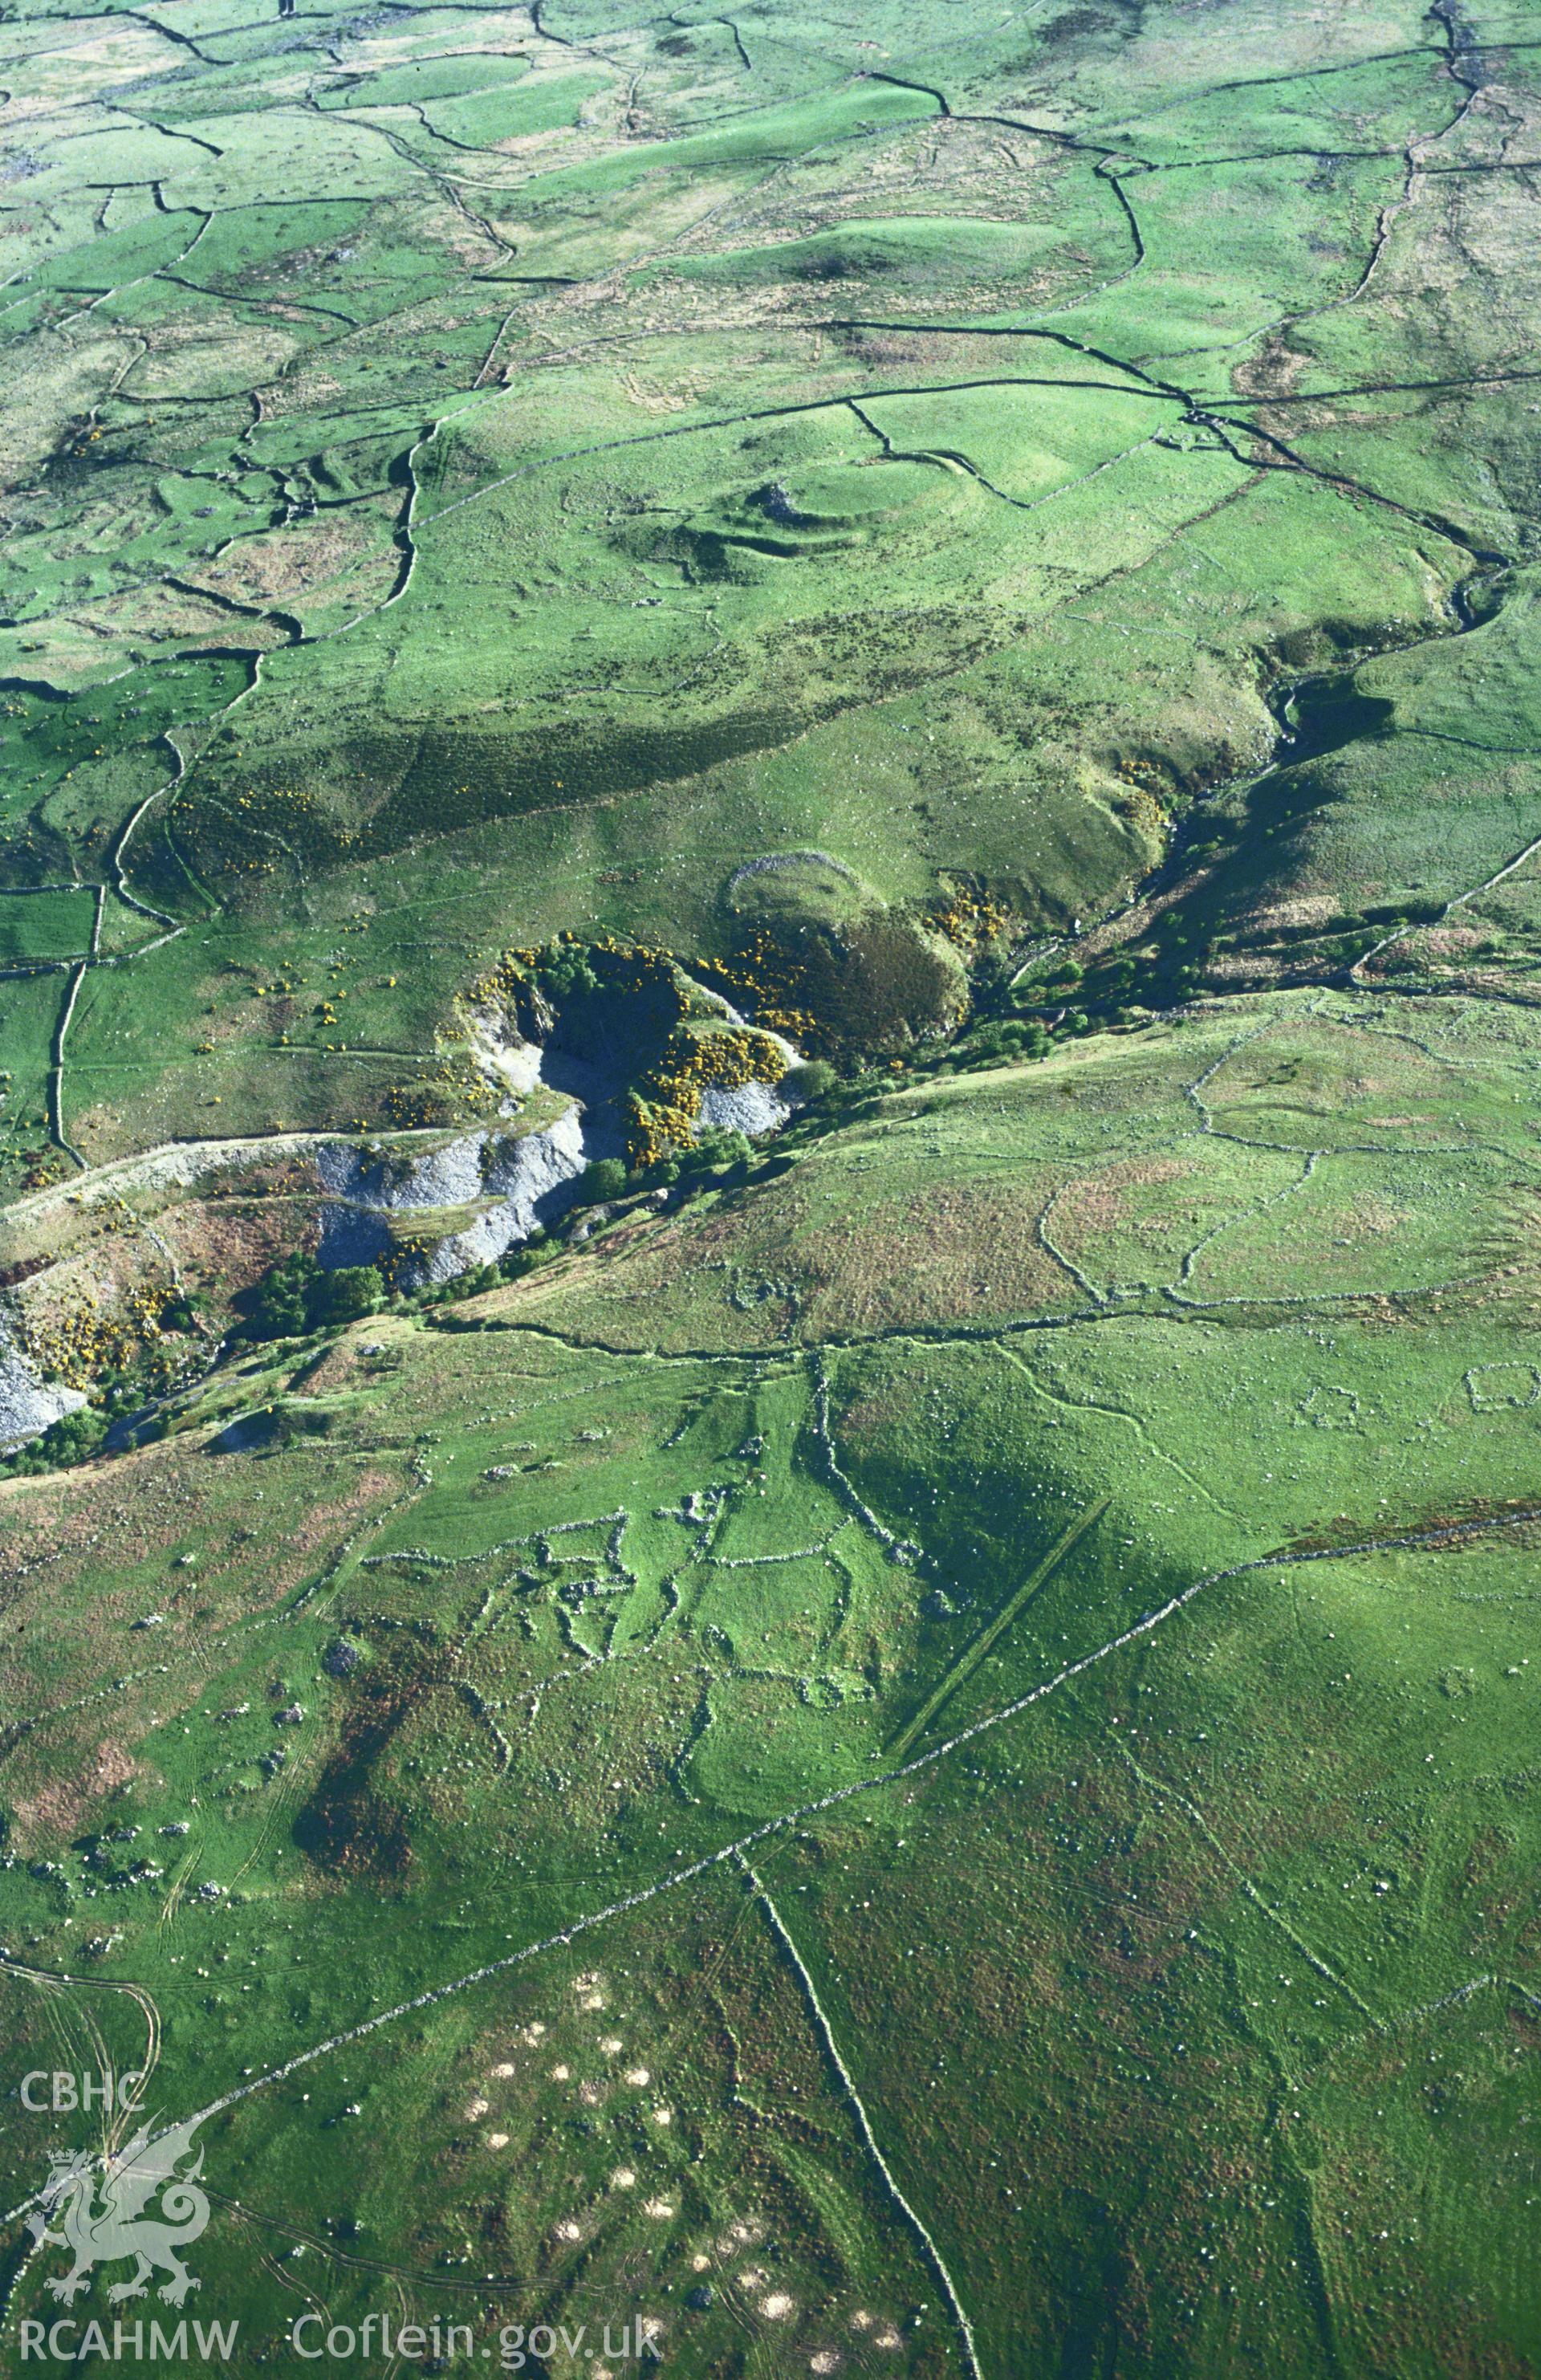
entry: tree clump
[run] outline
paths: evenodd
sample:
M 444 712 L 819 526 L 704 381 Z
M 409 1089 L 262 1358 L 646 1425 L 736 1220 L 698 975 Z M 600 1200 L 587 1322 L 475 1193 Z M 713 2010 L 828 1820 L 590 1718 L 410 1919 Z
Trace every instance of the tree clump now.
M 260 1339 L 307 1335 L 319 1330 L 341 1327 L 376 1313 L 385 1301 L 386 1284 L 379 1269 L 372 1264 L 323 1269 L 312 1255 L 297 1251 L 274 1265 L 249 1293 L 245 1336 Z

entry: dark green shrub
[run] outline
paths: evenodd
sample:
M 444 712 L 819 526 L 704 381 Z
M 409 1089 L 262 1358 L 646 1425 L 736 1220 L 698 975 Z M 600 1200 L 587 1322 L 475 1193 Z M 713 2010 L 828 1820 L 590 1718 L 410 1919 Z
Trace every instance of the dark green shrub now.
M 384 1302 L 385 1283 L 376 1265 L 322 1269 L 310 1255 L 298 1252 L 280 1260 L 248 1293 L 246 1334 L 258 1339 L 301 1335 L 319 1329 L 338 1327 L 377 1312 Z
M 385 1283 L 378 1268 L 371 1264 L 321 1272 L 312 1283 L 306 1298 L 308 1326 L 311 1329 L 337 1327 L 378 1312 L 384 1300 Z
M 743 1132 L 730 1128 L 710 1127 L 701 1133 L 691 1148 L 682 1152 L 679 1161 L 681 1178 L 699 1178 L 749 1164 L 753 1155 L 752 1144 Z
M 31 1475 L 83 1461 L 98 1450 L 106 1432 L 107 1423 L 103 1414 L 88 1406 L 56 1419 L 36 1438 L 5 1459 L 0 1468 L 8 1475 Z
M 313 1257 L 297 1252 L 278 1261 L 247 1293 L 247 1335 L 258 1338 L 302 1335 L 307 1328 L 307 1303 L 309 1288 L 319 1270 Z
M 623 1160 L 613 1158 L 590 1161 L 580 1179 L 580 1192 L 586 1202 L 600 1202 L 618 1197 L 625 1193 L 627 1184 L 627 1170 Z
M 834 1087 L 837 1078 L 835 1068 L 826 1061 L 811 1060 L 791 1067 L 783 1079 L 784 1087 L 795 1097 L 806 1102 L 811 1102 L 822 1099 Z

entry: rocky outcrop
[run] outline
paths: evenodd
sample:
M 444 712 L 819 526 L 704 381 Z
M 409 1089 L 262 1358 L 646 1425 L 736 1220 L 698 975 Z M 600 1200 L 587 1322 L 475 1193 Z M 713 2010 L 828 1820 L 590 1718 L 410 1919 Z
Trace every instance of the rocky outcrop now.
M 392 1244 L 389 1216 L 477 1206 L 481 1209 L 469 1223 L 437 1239 L 418 1259 L 397 1269 L 404 1285 L 443 1282 L 478 1265 L 493 1261 L 570 1206 L 588 1157 L 581 1111 L 574 1105 L 543 1130 L 517 1135 L 483 1129 L 416 1157 L 378 1157 L 351 1145 L 336 1144 L 317 1151 L 317 1163 L 328 1202 L 322 1212 L 319 1260 L 329 1267 L 371 1261 Z
M 773 1085 L 757 1080 L 734 1087 L 707 1087 L 702 1092 L 696 1127 L 697 1135 L 709 1128 L 736 1129 L 754 1138 L 779 1129 L 793 1111 Z
M 61 1384 L 42 1381 L 31 1360 L 15 1340 L 7 1316 L 0 1308 L 0 1450 L 8 1450 L 39 1434 L 52 1423 L 86 1403 L 84 1395 Z

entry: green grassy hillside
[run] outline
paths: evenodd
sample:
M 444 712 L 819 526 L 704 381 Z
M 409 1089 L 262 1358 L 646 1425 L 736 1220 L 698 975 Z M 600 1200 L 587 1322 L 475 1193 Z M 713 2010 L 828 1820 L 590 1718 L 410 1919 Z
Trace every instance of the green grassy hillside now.
M 794 1136 L 790 1169 L 697 1200 L 663 1227 L 622 1220 L 522 1285 L 249 1357 L 178 1401 L 158 1444 L 3 1495 L 13 1597 L 6 1661 L 10 2021 L 18 2037 L 139 2055 L 153 2008 L 156 2106 L 192 2111 L 228 2214 L 204 2241 L 205 2300 L 265 2336 L 297 2310 L 288 2267 L 338 2322 L 361 2321 L 388 2269 L 405 2318 L 574 2322 L 641 2291 L 686 2370 L 771 2372 L 833 2351 L 855 2369 L 959 2370 L 1013 2371 L 1088 2359 L 1134 2370 L 1442 2373 L 1456 2299 L 1480 2370 L 1535 2350 L 1523 2248 L 1537 2177 L 1522 2122 L 1537 2005 L 1527 1767 L 1535 1429 L 1532 1035 L 1513 1014 L 1437 1002 L 1409 1032 L 1401 1007 L 1292 996 L 877 1096 L 847 1123 Z M 31 2180 L 18 2119 L 11 2188 Z

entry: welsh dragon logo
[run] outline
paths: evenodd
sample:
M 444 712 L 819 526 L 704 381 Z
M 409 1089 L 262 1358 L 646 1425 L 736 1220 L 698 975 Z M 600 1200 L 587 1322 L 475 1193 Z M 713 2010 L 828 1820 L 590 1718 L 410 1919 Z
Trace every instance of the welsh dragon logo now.
M 209 2199 L 196 2184 L 202 2167 L 202 2151 L 184 2175 L 176 2169 L 188 2154 L 199 2117 L 152 2136 L 151 2123 L 144 2124 L 121 2148 L 100 2158 L 83 2151 L 55 2155 L 49 2178 L 40 2194 L 40 2209 L 27 2217 L 36 2246 L 55 2245 L 67 2249 L 75 2260 L 67 2272 L 45 2284 L 55 2299 L 69 2304 L 86 2289 L 95 2266 L 135 2259 L 135 2274 L 108 2289 L 110 2303 L 146 2295 L 152 2276 L 159 2270 L 168 2277 L 157 2294 L 177 2307 L 201 2284 L 188 2273 L 177 2252 L 201 2237 L 210 2217 Z M 157 2213 L 145 2212 L 161 2192 Z

